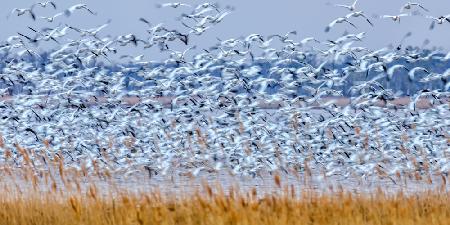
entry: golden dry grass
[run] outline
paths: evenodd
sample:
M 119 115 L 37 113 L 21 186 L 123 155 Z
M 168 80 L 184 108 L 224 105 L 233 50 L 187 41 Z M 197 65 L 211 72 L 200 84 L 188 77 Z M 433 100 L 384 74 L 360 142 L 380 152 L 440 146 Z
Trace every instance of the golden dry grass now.
M 47 159 L 48 166 L 45 170 L 37 168 L 30 160 L 26 150 L 22 150 L 24 161 L 20 169 L 13 169 L 7 162 L 0 167 L 0 212 L 0 225 L 68 225 L 77 224 L 92 225 L 115 224 L 119 225 L 136 224 L 178 224 L 182 225 L 199 224 L 245 224 L 249 225 L 278 224 L 334 224 L 351 225 L 355 224 L 380 225 L 450 225 L 450 193 L 448 189 L 446 177 L 440 176 L 441 181 L 434 191 L 406 193 L 401 192 L 389 193 L 382 189 L 364 194 L 345 191 L 344 188 L 332 189 L 324 192 L 307 189 L 299 190 L 288 184 L 284 184 L 282 179 L 278 174 L 273 177 L 274 194 L 261 193 L 260 189 L 254 188 L 247 192 L 235 187 L 225 190 L 219 185 L 213 187 L 205 182 L 194 191 L 182 193 L 166 192 L 155 190 L 136 192 L 119 188 L 111 181 L 111 174 L 106 170 L 102 170 L 94 164 L 95 170 L 91 174 L 83 168 L 76 170 L 65 168 L 60 158 Z M 98 184 L 98 177 L 107 182 Z M 429 180 L 423 179 L 424 183 L 432 182 L 431 177 Z
M 20 190 L 6 186 L 0 196 L 0 225 L 54 225 L 84 224 L 95 225 L 118 224 L 178 224 L 182 225 L 199 224 L 246 224 L 250 225 L 277 224 L 346 224 L 350 225 L 363 224 L 373 225 L 377 224 L 416 225 L 424 224 L 431 225 L 450 225 L 450 192 L 440 190 L 406 194 L 400 191 L 395 194 L 386 194 L 381 188 L 370 194 L 360 194 L 343 191 L 343 189 L 322 193 L 311 191 L 298 192 L 293 186 L 283 185 L 276 175 L 274 182 L 279 185 L 277 194 L 260 194 L 256 188 L 244 193 L 236 188 L 224 191 L 220 186 L 213 187 L 205 182 L 196 192 L 176 193 L 163 193 L 159 191 L 153 191 L 137 193 L 117 190 L 104 192 L 93 184 L 82 190 L 64 192 L 56 188 L 45 191 L 35 189 L 30 191 Z

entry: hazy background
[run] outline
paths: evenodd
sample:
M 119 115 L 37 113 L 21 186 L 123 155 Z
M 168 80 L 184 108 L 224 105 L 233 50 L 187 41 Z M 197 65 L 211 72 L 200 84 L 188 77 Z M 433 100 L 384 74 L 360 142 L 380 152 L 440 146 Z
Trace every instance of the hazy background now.
M 221 0 L 215 1 L 223 6 L 232 4 L 236 9 L 222 23 L 206 32 L 203 37 L 194 37 L 191 43 L 205 47 L 215 42 L 217 37 L 224 39 L 234 37 L 245 36 L 252 33 L 261 33 L 265 35 L 297 30 L 298 34 L 297 40 L 311 35 L 321 40 L 334 39 L 340 36 L 346 30 L 351 33 L 367 32 L 367 39 L 363 45 L 374 49 L 384 47 L 391 43 L 396 45 L 407 32 L 411 31 L 413 35 L 405 40 L 405 44 L 422 46 L 425 40 L 429 39 L 428 47 L 437 46 L 449 51 L 450 23 L 438 26 L 433 30 L 428 30 L 431 20 L 423 17 L 413 17 L 403 18 L 400 24 L 396 23 L 389 19 L 373 19 L 372 15 L 394 15 L 399 14 L 400 7 L 408 1 L 400 0 L 360 0 L 357 7 L 366 13 L 376 26 L 372 28 L 363 18 L 351 18 L 360 29 L 356 29 L 346 24 L 338 25 L 328 33 L 323 32 L 326 25 L 337 17 L 346 15 L 349 11 L 345 9 L 331 6 L 336 3 L 351 4 L 351 0 L 332 1 L 328 0 L 278 0 L 274 1 L 248 0 Z M 14 7 L 21 8 L 29 7 L 35 0 L 22 0 L 18 1 L 2 1 L 2 6 L 0 10 L 0 25 L 2 29 L 0 39 L 3 40 L 17 32 L 32 33 L 26 28 L 28 24 L 36 28 L 48 26 L 52 27 L 66 23 L 83 28 L 91 28 L 105 23 L 108 19 L 112 19 L 110 26 L 101 31 L 101 35 L 114 35 L 133 33 L 145 38 L 145 24 L 138 21 L 139 16 L 147 19 L 153 24 L 164 23 L 175 28 L 180 26 L 172 26 L 178 24 L 173 17 L 183 12 L 190 12 L 189 8 L 169 8 L 157 9 L 154 5 L 171 1 L 130 0 L 126 1 L 113 0 L 55 0 L 58 7 L 56 11 L 49 7 L 45 9 L 36 8 L 36 15 L 41 16 L 51 16 L 77 3 L 86 3 L 94 11 L 98 12 L 97 17 L 84 12 L 78 12 L 70 18 L 58 17 L 53 24 L 39 18 L 35 23 L 27 16 L 18 17 L 13 15 L 8 19 L 6 17 Z M 422 3 L 430 10 L 429 15 L 438 16 L 450 14 L 450 2 L 446 0 L 428 0 L 426 1 L 416 1 Z M 180 1 L 191 4 L 201 3 L 206 1 Z

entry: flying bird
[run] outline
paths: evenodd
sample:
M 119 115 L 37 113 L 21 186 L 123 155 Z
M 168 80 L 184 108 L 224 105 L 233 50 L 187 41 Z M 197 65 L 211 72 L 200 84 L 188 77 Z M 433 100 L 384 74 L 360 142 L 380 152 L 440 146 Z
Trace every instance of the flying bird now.
M 399 22 L 400 24 L 401 17 L 411 16 L 409 15 L 411 14 L 401 14 L 397 15 L 383 15 L 382 18 L 387 18 L 391 19 L 395 22 Z
M 388 77 L 387 75 L 388 80 L 391 80 L 396 70 L 397 71 L 399 69 L 403 69 L 407 71 L 410 71 L 407 67 L 401 64 L 396 64 L 398 65 L 391 66 L 387 71 Z
M 338 18 L 334 20 L 325 28 L 325 32 L 329 32 L 331 29 L 332 28 L 337 24 L 344 23 L 344 22 L 349 24 L 355 28 L 357 28 L 354 24 L 349 21 L 346 17 L 341 17 L 339 18 Z
M 418 71 L 422 71 L 428 74 L 430 74 L 430 73 L 426 68 L 420 67 L 416 67 L 412 69 L 411 69 L 408 74 L 408 79 L 411 83 L 413 81 L 415 77 L 415 73 L 420 72 Z
M 409 2 L 407 3 L 401 7 L 400 12 L 402 13 L 407 10 L 411 10 L 414 6 L 418 7 L 427 12 L 428 12 L 430 11 L 421 5 L 421 4 L 413 2 Z
M 8 19 L 10 15 L 16 13 L 17 16 L 21 16 L 27 13 L 28 13 L 33 20 L 36 20 L 36 16 L 34 12 L 33 11 L 33 7 L 29 7 L 31 8 L 14 8 L 11 12 L 7 17 Z
M 51 5 L 54 9 L 58 9 L 57 8 L 56 4 L 52 1 L 47 1 L 43 2 L 40 2 L 33 4 L 33 7 L 37 5 L 42 6 L 40 7 L 45 8 L 48 6 L 46 5 Z
M 438 25 L 444 24 L 444 22 L 449 22 L 450 24 L 450 13 L 449 15 L 443 16 L 438 17 L 428 16 L 425 18 L 431 19 L 433 20 L 431 24 L 430 25 L 429 29 L 432 30 L 434 29 L 436 24 L 440 24 Z
M 87 7 L 87 4 L 77 4 L 75 5 L 74 5 L 65 10 L 64 13 L 66 17 L 70 17 L 76 10 L 85 10 L 92 14 L 92 15 L 96 15 L 98 14 L 94 12 Z
M 204 11 L 206 9 L 213 9 L 217 11 L 219 14 L 220 12 L 218 5 L 215 3 L 211 3 L 207 2 L 205 3 L 204 3 L 197 5 L 195 9 L 193 10 L 196 12 L 200 11 L 198 10 Z
M 358 12 L 353 12 L 346 15 L 345 17 L 348 19 L 352 17 L 363 17 L 371 26 L 375 26 L 373 24 L 363 12 L 364 11 L 356 11 Z
M 64 14 L 61 12 L 59 13 L 58 13 L 50 17 L 40 16 L 39 18 L 47 20 L 47 22 L 53 22 L 55 19 L 56 18 Z
M 356 9 L 356 5 L 358 1 L 359 0 L 355 0 L 351 5 L 335 4 L 336 7 L 340 7 L 345 8 L 351 11 L 355 11 Z
M 159 8 L 171 7 L 172 8 L 177 8 L 181 6 L 188 7 L 192 7 L 191 5 L 178 2 L 174 3 L 168 3 L 156 4 L 156 7 Z

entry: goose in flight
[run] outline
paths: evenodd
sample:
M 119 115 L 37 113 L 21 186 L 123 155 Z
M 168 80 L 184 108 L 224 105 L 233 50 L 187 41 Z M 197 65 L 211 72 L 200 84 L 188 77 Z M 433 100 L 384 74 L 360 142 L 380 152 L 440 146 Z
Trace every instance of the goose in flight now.
M 411 69 L 408 74 L 408 79 L 411 83 L 414 79 L 415 75 L 416 72 L 421 71 L 426 72 L 424 73 L 430 74 L 430 73 L 426 68 L 420 67 L 416 67 L 412 69 Z
M 190 29 L 189 33 L 195 33 L 193 34 L 200 35 L 204 33 L 204 32 L 210 28 L 212 27 L 208 26 L 190 26 L 183 22 L 182 21 L 182 25 Z
M 33 8 L 35 5 L 38 5 L 42 7 L 42 8 L 46 8 L 48 4 L 49 5 L 50 5 L 55 9 L 57 9 L 56 4 L 52 1 L 47 1 L 43 2 L 40 2 L 33 4 Z
M 421 5 L 421 4 L 413 2 L 409 2 L 402 6 L 402 8 L 400 10 L 401 14 L 402 13 L 407 10 L 411 10 L 414 7 L 418 7 L 427 12 L 428 12 L 430 11 Z
M 387 18 L 391 19 L 395 22 L 397 22 L 397 20 L 400 24 L 401 17 L 410 16 L 410 14 L 401 14 L 397 15 L 383 15 L 382 18 Z
M 304 38 L 304 39 L 300 41 L 301 46 L 305 46 L 304 45 L 310 42 L 313 42 L 320 43 L 320 41 L 313 37 L 308 37 Z
M 341 44 L 347 41 L 347 40 L 360 41 L 366 37 L 366 33 L 364 32 L 360 32 L 362 33 L 354 34 L 347 34 L 342 36 L 334 41 L 336 43 Z
M 289 40 L 289 35 L 294 34 L 292 35 L 297 35 L 297 32 L 295 31 L 291 31 L 287 33 L 283 36 L 278 34 L 270 35 L 269 34 L 268 39 L 273 39 L 275 37 L 279 38 L 280 41 L 284 43 L 289 41 L 288 38 Z
M 174 3 L 169 3 L 157 4 L 156 7 L 159 8 L 163 8 L 168 7 L 177 8 L 181 6 L 189 7 L 193 7 L 191 5 L 178 2 Z
M 70 17 L 73 13 L 74 11 L 83 9 L 87 11 L 93 15 L 96 15 L 96 13 L 89 9 L 86 4 L 77 4 L 75 5 L 74 5 L 64 11 L 64 13 L 66 17 Z
M 47 20 L 47 22 L 51 22 L 50 23 L 54 21 L 55 18 L 60 16 L 64 14 L 61 12 L 59 13 L 58 13 L 50 17 L 40 16 L 39 18 Z
M 41 36 L 42 36 L 42 38 L 38 40 L 42 40 L 47 41 L 52 40 L 59 44 L 60 44 L 55 38 L 53 35 L 54 35 L 54 32 L 48 33 L 50 34 L 45 34 L 31 27 L 27 27 L 31 30 L 37 34 Z
M 388 74 L 387 78 L 389 82 L 392 78 L 396 70 L 401 69 L 403 69 L 409 72 L 410 70 L 405 66 L 401 64 L 396 64 L 398 65 L 391 66 L 387 71 L 387 76 Z
M 342 17 L 338 18 L 334 20 L 325 28 L 325 32 L 329 32 L 335 25 L 339 23 L 343 23 L 345 22 L 349 24 L 355 28 L 357 28 L 354 24 L 349 21 L 346 17 Z
M 348 19 L 350 19 L 352 17 L 361 17 L 365 18 L 368 23 L 372 26 L 374 26 L 373 24 L 364 13 L 363 11 L 356 11 L 358 12 L 353 12 L 346 15 L 345 17 Z
M 218 5 L 216 3 L 212 3 L 206 2 L 207 3 L 203 3 L 198 5 L 197 6 L 194 11 L 195 12 L 197 12 L 201 10 L 202 12 L 205 9 L 213 9 L 217 11 L 219 14 L 220 12 Z
M 446 21 L 450 23 L 450 13 L 449 15 L 443 16 L 438 17 L 428 16 L 425 18 L 431 19 L 433 20 L 431 24 L 429 29 L 431 30 L 434 29 L 435 25 L 438 24 L 442 24 Z
M 97 33 L 98 33 L 103 29 L 107 27 L 111 22 L 111 19 L 109 19 L 106 23 L 100 26 L 90 29 L 85 30 L 81 29 L 77 29 L 80 31 L 82 37 L 87 35 L 98 38 L 96 37 Z
M 355 11 L 356 9 L 356 5 L 358 1 L 359 0 L 355 0 L 352 4 L 353 5 L 351 5 L 335 4 L 336 7 L 340 7 L 345 8 L 351 11 Z
M 29 7 L 31 8 L 14 8 L 11 12 L 7 17 L 8 19 L 10 16 L 10 15 L 15 13 L 18 15 L 16 16 L 21 16 L 27 13 L 28 13 L 33 20 L 36 20 L 36 16 L 34 12 L 33 11 L 33 7 Z

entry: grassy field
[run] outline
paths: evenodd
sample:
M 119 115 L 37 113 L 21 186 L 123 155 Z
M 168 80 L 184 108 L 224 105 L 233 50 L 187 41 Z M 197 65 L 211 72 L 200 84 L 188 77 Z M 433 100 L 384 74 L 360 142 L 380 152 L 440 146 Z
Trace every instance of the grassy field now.
M 39 167 L 31 160 L 27 151 L 23 150 L 24 159 L 19 168 L 12 166 L 6 161 L 0 165 L 0 225 L 62 225 L 77 224 L 92 225 L 115 224 L 119 225 L 136 224 L 178 224 L 182 225 L 199 224 L 246 224 L 250 225 L 277 224 L 340 224 L 351 225 L 355 224 L 418 225 L 450 225 L 450 194 L 446 175 L 438 176 L 434 179 L 426 179 L 417 174 L 410 178 L 419 182 L 437 184 L 427 191 L 393 191 L 385 186 L 371 191 L 351 191 L 351 188 L 340 186 L 319 191 L 312 188 L 301 188 L 288 182 L 277 174 L 271 178 L 273 192 L 263 191 L 261 187 L 246 189 L 239 188 L 238 184 L 224 188 L 221 184 L 214 185 L 205 181 L 189 191 L 171 189 L 170 184 L 162 184 L 158 187 L 146 190 L 119 187 L 115 183 L 110 172 L 97 166 L 90 172 L 83 168 L 79 170 L 65 167 L 61 159 L 46 159 L 47 167 Z
M 394 195 L 386 195 L 381 191 L 368 195 L 359 195 L 352 193 L 335 191 L 325 194 L 320 194 L 312 192 L 296 193 L 296 190 L 286 187 L 281 194 L 258 197 L 256 189 L 248 193 L 239 193 L 235 190 L 223 191 L 206 185 L 196 193 L 182 197 L 174 198 L 156 192 L 135 194 L 123 192 L 101 197 L 97 194 L 98 190 L 92 186 L 86 193 L 67 196 L 51 192 L 43 195 L 29 195 L 25 198 L 19 195 L 13 197 L 5 196 L 6 192 L 0 195 L 0 224 L 17 225 L 87 224 L 91 225 L 116 224 L 232 224 L 347 224 L 395 224 L 399 225 L 408 224 L 446 225 L 450 224 L 450 193 L 426 192 L 409 195 L 398 193 Z
M 21 177 L 27 181 L 22 185 L 18 182 L 4 183 L 0 196 L 0 225 L 57 225 L 82 224 L 86 225 L 121 224 L 178 224 L 182 225 L 199 224 L 246 224 L 250 225 L 277 224 L 367 224 L 418 225 L 422 224 L 433 225 L 450 225 L 450 195 L 444 183 L 434 191 L 407 193 L 402 192 L 388 193 L 381 188 L 370 193 L 361 193 L 345 191 L 343 187 L 331 189 L 326 192 L 320 192 L 309 189 L 298 190 L 291 185 L 285 185 L 278 175 L 274 176 L 273 181 L 276 190 L 272 193 L 261 194 L 257 188 L 244 192 L 235 186 L 225 190 L 219 185 L 212 185 L 205 182 L 192 192 L 180 193 L 163 192 L 157 189 L 136 192 L 110 187 L 98 186 L 94 183 L 80 184 L 75 177 L 69 177 L 61 167 L 59 178 L 62 182 L 57 181 L 57 174 L 45 178 L 50 185 L 48 189 L 40 189 L 39 178 L 28 171 Z M 17 173 L 9 171 L 11 176 L 19 177 Z

